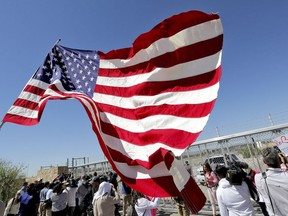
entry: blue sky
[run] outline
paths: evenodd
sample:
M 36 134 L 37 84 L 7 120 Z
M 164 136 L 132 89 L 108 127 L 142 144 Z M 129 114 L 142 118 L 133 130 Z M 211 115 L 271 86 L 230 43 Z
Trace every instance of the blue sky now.
M 38 67 L 43 62 L 44 58 L 58 38 L 62 38 L 61 45 L 73 48 L 100 50 L 104 52 L 112 50 L 131 46 L 132 42 L 141 34 L 149 30 L 163 20 L 173 15 L 190 10 L 199 10 L 209 13 L 219 13 L 222 21 L 224 32 L 223 59 L 222 57 L 223 73 L 220 85 L 219 96 L 207 125 L 199 139 L 211 138 L 216 136 L 216 126 L 222 135 L 262 126 L 268 126 L 268 115 L 275 116 L 274 123 L 284 123 L 288 110 L 287 90 L 288 76 L 287 70 L 288 64 L 288 39 L 287 15 L 288 1 L 284 0 L 273 1 L 263 0 L 250 1 L 246 0 L 238 1 L 225 0 L 219 1 L 197 0 L 176 1 L 168 0 L 141 0 L 137 1 L 129 0 L 124 1 L 114 0 L 89 0 L 81 1 L 57 0 L 43 1 L 32 0 L 20 1 L 10 0 L 0 2 L 0 76 L 0 118 L 2 119 L 29 79 Z M 104 159 L 103 155 L 84 109 L 78 101 L 74 100 L 67 101 L 49 101 L 46 106 L 40 124 L 30 127 L 6 123 L 0 131 L 0 158 L 10 161 L 16 165 L 21 164 L 27 167 L 24 174 L 35 175 L 40 166 L 57 165 L 64 165 L 69 157 L 89 157 L 90 162 Z

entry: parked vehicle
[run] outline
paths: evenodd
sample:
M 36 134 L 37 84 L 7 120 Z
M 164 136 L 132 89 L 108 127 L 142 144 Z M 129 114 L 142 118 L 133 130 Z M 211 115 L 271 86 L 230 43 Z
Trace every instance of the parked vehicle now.
M 230 162 L 235 162 L 240 161 L 238 157 L 234 154 L 230 154 L 230 156 L 225 154 L 225 155 L 212 156 L 206 159 L 202 165 L 198 168 L 197 169 L 196 181 L 200 184 L 204 185 L 205 181 L 203 166 L 203 164 L 209 163 L 213 171 L 216 167 L 218 165 L 224 165 L 228 166 Z

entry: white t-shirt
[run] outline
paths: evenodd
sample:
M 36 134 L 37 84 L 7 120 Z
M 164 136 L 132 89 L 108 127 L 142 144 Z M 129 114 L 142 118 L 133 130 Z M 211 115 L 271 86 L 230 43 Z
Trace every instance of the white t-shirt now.
M 68 195 L 68 200 L 67 198 L 68 206 L 69 207 L 75 207 L 76 205 L 76 195 L 77 187 L 67 187 Z

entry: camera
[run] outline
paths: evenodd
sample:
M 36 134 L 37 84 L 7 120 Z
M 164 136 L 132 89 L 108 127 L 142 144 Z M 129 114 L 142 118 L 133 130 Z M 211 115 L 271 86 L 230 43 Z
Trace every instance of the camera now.
M 242 170 L 248 167 L 248 164 L 244 162 L 238 162 L 240 161 L 231 163 L 229 168 L 227 172 L 226 178 L 232 186 L 233 185 L 242 185 L 243 180 L 247 185 L 252 199 L 256 201 L 257 203 L 259 200 L 259 195 L 256 188 L 251 179 L 248 179 L 247 174 Z
M 232 186 L 233 185 L 241 185 L 242 183 L 242 182 L 246 176 L 246 173 L 241 169 L 244 168 L 244 163 L 240 162 L 234 162 L 232 163 L 231 163 L 229 168 L 227 172 L 226 178 Z

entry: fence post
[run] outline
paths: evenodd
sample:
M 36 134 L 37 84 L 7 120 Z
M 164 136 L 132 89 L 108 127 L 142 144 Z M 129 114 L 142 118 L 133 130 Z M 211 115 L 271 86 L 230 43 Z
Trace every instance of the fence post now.
M 255 148 L 256 148 L 256 152 L 255 155 L 258 165 L 259 168 L 262 173 L 262 170 L 263 172 L 262 167 L 260 164 L 259 160 L 258 147 L 257 148 L 255 144 L 256 143 L 253 137 L 251 137 L 254 147 Z M 256 155 L 257 153 L 257 157 Z
M 246 143 L 249 153 L 252 158 L 252 160 L 254 167 L 256 167 L 255 160 L 253 159 L 255 159 L 253 154 L 252 153 L 252 152 L 249 145 L 250 142 L 248 140 L 246 136 L 245 137 Z
M 218 144 L 220 144 L 221 150 L 221 152 L 224 157 L 224 161 L 226 168 L 227 166 L 227 161 L 225 155 L 225 153 L 223 147 L 223 141 L 218 141 Z

